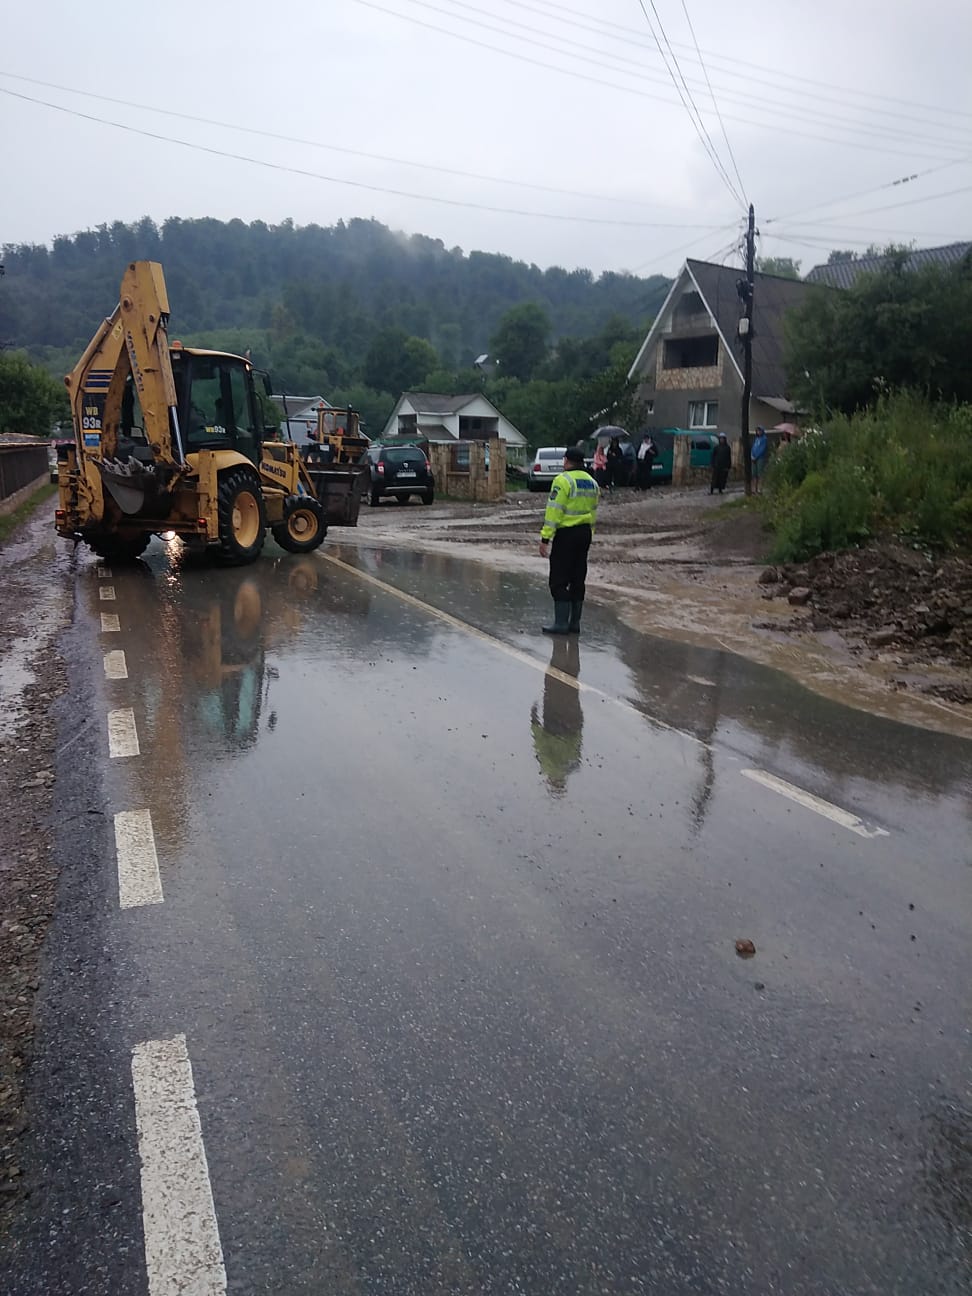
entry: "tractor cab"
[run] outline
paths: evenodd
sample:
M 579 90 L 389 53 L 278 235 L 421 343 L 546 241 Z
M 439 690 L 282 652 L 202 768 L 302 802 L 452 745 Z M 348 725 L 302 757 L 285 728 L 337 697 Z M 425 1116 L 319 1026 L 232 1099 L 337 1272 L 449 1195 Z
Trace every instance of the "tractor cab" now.
M 189 454 L 202 450 L 233 449 L 257 465 L 260 461 L 263 436 L 262 414 L 254 393 L 251 366 L 244 358 L 218 352 L 186 348 L 174 341 L 169 350 L 177 397 L 177 407 L 184 453 Z

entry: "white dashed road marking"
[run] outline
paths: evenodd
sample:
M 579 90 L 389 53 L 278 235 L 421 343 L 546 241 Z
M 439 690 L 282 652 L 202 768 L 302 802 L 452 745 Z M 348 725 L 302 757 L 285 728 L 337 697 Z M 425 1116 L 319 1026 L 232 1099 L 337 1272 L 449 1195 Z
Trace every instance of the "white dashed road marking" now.
M 106 678 L 110 680 L 124 680 L 128 678 L 127 665 L 124 650 L 114 650 L 104 655 L 104 669 Z
M 139 743 L 133 710 L 128 708 L 109 711 L 107 715 L 109 747 L 109 756 L 113 758 L 136 756 L 140 754 Z
M 765 771 L 754 769 L 744 769 L 740 772 L 746 777 L 783 796 L 825 817 L 864 838 L 872 838 L 890 835 L 885 829 L 878 827 L 869 827 L 859 817 Z
M 101 613 L 101 632 L 120 632 L 120 623 L 118 614 L 113 614 Z
M 100 587 L 99 588 L 99 598 L 103 601 L 114 601 L 116 597 L 113 585 L 105 585 Z
M 107 565 L 101 564 L 96 565 L 96 574 L 98 578 L 112 578 L 112 571 Z
M 140 1161 L 145 1253 L 150 1296 L 221 1296 L 226 1290 L 226 1276 L 185 1035 L 170 1040 L 147 1041 L 133 1049 L 132 1070 Z
M 163 897 L 151 813 L 148 809 L 118 812 L 114 817 L 120 904 L 122 909 L 163 902 Z

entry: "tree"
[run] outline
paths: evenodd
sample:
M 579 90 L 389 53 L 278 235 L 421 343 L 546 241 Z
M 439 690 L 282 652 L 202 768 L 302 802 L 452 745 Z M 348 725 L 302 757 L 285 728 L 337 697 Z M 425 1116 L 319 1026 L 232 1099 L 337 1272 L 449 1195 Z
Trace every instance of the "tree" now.
M 382 329 L 375 334 L 365 356 L 362 373 L 365 385 L 376 391 L 387 392 L 396 394 L 417 387 L 427 374 L 438 367 L 438 360 L 434 348 L 424 339 L 408 335 L 404 329 L 396 326 Z
M 31 363 L 22 353 L 0 352 L 0 433 L 11 433 L 48 438 L 56 422 L 70 423 L 70 408 L 65 388 L 40 367 Z
M 801 262 L 788 257 L 766 257 L 757 259 L 756 266 L 757 272 L 796 280 L 800 279 L 800 268 Z
M 786 364 L 795 397 L 821 413 L 834 408 L 848 413 L 873 404 L 883 392 L 912 388 L 935 399 L 972 402 L 972 372 L 967 361 L 972 345 L 972 256 L 947 270 L 933 265 L 920 270 L 906 270 L 907 248 L 892 250 L 887 264 L 877 272 L 860 275 L 850 288 L 841 290 L 819 287 L 810 294 L 806 303 L 787 318 L 785 329 Z
M 547 313 L 534 302 L 527 302 L 506 311 L 489 343 L 499 362 L 500 373 L 526 382 L 532 377 L 546 357 L 551 326 Z

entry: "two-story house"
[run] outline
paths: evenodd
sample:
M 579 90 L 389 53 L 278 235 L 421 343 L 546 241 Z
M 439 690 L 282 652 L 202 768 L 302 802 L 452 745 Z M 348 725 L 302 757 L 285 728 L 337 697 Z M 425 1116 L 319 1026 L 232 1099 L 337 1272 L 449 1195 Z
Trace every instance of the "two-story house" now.
M 628 378 L 638 382 L 639 393 L 647 407 L 646 426 L 651 429 L 684 428 L 726 432 L 731 441 L 740 437 L 743 383 L 743 350 L 737 327 L 744 312 L 737 286 L 744 277 L 741 269 L 688 259 L 678 275 L 631 367 Z M 749 416 L 750 430 L 761 424 L 769 428 L 797 411 L 788 396 L 783 360 L 783 321 L 787 311 L 803 303 L 809 290 L 802 281 L 756 273 L 754 290 L 753 379 Z

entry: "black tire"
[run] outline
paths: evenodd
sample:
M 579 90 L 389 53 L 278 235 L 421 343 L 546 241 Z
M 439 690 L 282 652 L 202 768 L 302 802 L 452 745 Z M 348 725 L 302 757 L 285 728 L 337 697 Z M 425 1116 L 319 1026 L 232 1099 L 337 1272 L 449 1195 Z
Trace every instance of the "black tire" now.
M 370 493 L 369 502 L 370 502 L 370 506 L 375 507 L 379 505 L 381 497 L 379 491 L 373 488 Z
M 266 516 L 259 479 L 249 468 L 235 467 L 220 475 L 218 489 L 218 517 L 220 550 L 224 561 L 234 564 L 248 563 L 256 560 L 264 545 L 266 530 Z
M 327 533 L 327 529 L 322 506 L 317 500 L 307 496 L 291 496 L 286 500 L 284 508 L 284 521 L 272 527 L 272 534 L 276 542 L 288 552 L 297 554 L 310 552 L 321 545 Z
M 107 561 L 118 563 L 135 562 L 148 546 L 152 537 L 149 532 L 137 532 L 132 534 L 116 533 L 95 537 L 87 540 L 88 545 L 97 556 Z
M 430 489 L 422 493 L 420 497 L 422 505 L 431 505 L 434 501 L 434 491 Z

